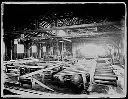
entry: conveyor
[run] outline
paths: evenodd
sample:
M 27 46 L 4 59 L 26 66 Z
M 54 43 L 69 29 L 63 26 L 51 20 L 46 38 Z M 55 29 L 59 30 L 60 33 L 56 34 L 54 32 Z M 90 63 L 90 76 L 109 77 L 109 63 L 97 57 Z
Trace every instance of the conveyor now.
M 103 63 L 106 61 L 103 62 L 100 58 L 100 62 L 99 60 L 95 70 L 94 77 L 94 82 L 100 84 L 114 85 L 117 85 L 117 79 L 118 81 L 117 74 L 116 76 L 112 69 L 110 64 L 105 63 L 107 64 Z

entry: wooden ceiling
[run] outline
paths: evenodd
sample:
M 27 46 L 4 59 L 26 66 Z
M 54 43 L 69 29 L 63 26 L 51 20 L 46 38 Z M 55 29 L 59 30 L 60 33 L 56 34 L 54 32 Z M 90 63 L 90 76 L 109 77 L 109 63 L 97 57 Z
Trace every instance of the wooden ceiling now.
M 77 25 L 69 26 L 59 27 L 49 28 L 45 28 L 33 30 L 28 30 L 18 31 L 14 31 L 13 35 L 14 34 L 20 34 L 18 35 L 20 38 L 21 34 L 24 34 L 24 39 L 36 38 L 37 39 L 53 38 L 62 37 L 57 35 L 58 31 L 59 31 L 61 30 L 65 32 L 65 36 L 64 34 L 63 37 L 68 38 L 84 37 L 93 37 L 99 35 L 114 34 L 112 33 L 118 34 L 122 34 L 122 28 L 123 27 L 119 26 L 119 22 L 108 22 L 106 23 L 99 23 L 87 24 Z

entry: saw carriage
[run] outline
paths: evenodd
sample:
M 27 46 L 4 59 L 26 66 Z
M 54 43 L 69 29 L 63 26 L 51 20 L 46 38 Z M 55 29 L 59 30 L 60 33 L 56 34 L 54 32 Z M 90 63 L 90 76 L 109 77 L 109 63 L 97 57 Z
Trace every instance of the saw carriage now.
M 87 71 L 83 70 L 77 70 L 77 68 L 74 68 L 74 69 L 66 64 L 62 63 L 54 62 L 48 63 L 44 65 L 42 65 L 38 62 L 31 62 L 27 63 L 23 63 L 25 64 L 23 65 L 16 64 L 18 65 L 12 64 L 7 64 L 6 67 L 6 71 L 4 72 L 10 72 L 9 70 L 10 66 L 14 68 L 14 67 L 16 68 L 19 75 L 18 76 L 18 81 L 21 87 L 22 86 L 25 84 L 31 85 L 32 88 L 36 83 L 49 90 L 54 91 L 56 91 L 48 86 L 51 85 L 56 85 L 61 87 L 62 88 L 68 88 L 75 92 L 79 93 L 86 89 L 87 90 L 89 85 L 90 79 L 90 75 Z M 86 79 L 87 80 L 83 81 L 83 76 L 85 80 Z M 13 69 L 12 70 L 13 72 Z
M 117 77 L 114 73 L 111 66 L 110 62 L 108 62 L 105 58 L 103 61 L 102 65 L 105 64 L 105 66 L 97 66 L 97 63 L 102 60 L 98 59 L 100 60 L 89 59 L 91 60 L 78 60 L 80 61 L 74 64 L 66 62 L 58 61 L 40 62 L 27 62 L 22 64 L 16 63 L 17 62 L 8 64 L 10 63 L 5 64 L 5 70 L 6 74 L 10 74 L 13 78 L 13 76 L 17 77 L 17 82 L 18 82 L 20 87 L 22 87 L 27 84 L 28 86 L 29 84 L 31 89 L 32 88 L 37 84 L 41 86 L 40 88 L 46 89 L 50 91 L 55 91 L 53 92 L 59 91 L 59 92 L 63 90 L 67 91 L 71 90 L 71 92 L 76 93 L 88 93 L 90 89 L 88 88 L 94 84 L 114 85 L 117 86 Z M 14 73 L 15 75 L 11 74 Z M 17 76 L 16 75 L 17 73 Z

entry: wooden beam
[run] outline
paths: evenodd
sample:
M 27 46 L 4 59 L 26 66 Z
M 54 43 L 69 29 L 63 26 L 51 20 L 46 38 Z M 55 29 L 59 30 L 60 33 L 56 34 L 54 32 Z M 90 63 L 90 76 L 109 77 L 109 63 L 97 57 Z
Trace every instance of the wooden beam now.
M 98 26 L 111 25 L 116 24 L 116 22 L 107 22 L 105 23 L 99 23 L 85 24 L 79 25 L 67 26 L 59 27 L 51 28 L 45 29 L 47 28 L 43 28 L 44 31 L 57 30 L 71 29 L 77 28 L 81 28 L 84 27 L 82 28 L 87 27 L 91 27 Z
M 26 34 L 28 33 L 29 36 L 30 34 L 33 38 L 33 35 L 37 35 L 41 33 L 47 34 L 51 36 L 56 36 L 56 35 L 49 33 L 46 31 L 59 30 L 72 29 L 80 28 L 91 27 L 100 26 L 109 25 L 113 25 L 117 23 L 118 22 L 108 22 L 104 23 L 99 23 L 85 24 L 80 25 L 66 26 L 60 27 L 50 28 L 46 28 L 34 30 L 27 30 L 17 31 L 13 31 L 12 36 L 14 32 L 14 34 L 21 34 L 23 33 Z M 33 34 L 32 32 L 39 32 L 37 34 Z M 7 32 L 6 34 L 8 34 Z
M 36 79 L 32 77 L 33 81 L 34 82 L 35 82 L 44 88 L 48 89 L 52 91 L 54 91 L 54 90 L 44 84 Z
M 107 22 L 105 23 L 99 23 L 85 24 L 78 25 L 66 26 L 60 27 L 50 28 L 46 28 L 34 30 L 27 30 L 15 31 L 12 32 L 16 33 L 21 33 L 34 32 L 40 32 L 38 31 L 43 32 L 44 32 L 48 34 L 50 34 L 45 31 L 58 30 L 71 29 L 75 28 L 88 27 L 100 26 L 109 25 L 113 25 L 117 23 L 118 22 Z

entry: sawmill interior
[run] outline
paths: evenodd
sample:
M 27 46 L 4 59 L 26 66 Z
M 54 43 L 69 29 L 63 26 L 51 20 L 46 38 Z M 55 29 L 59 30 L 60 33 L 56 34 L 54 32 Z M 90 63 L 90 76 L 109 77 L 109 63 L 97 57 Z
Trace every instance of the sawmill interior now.
M 125 80 L 126 76 L 126 46 L 125 21 L 125 4 L 72 4 L 68 4 L 4 4 L 3 9 L 3 31 L 1 47 L 2 63 L 1 67 L 3 76 L 1 76 L 3 84 L 3 95 L 18 95 L 31 97 L 35 97 L 39 96 L 42 97 L 46 96 L 57 97 L 76 97 L 73 95 L 76 95 L 84 97 L 88 97 L 92 95 L 100 97 L 107 95 L 118 96 L 124 95 L 126 91 L 126 84 Z

